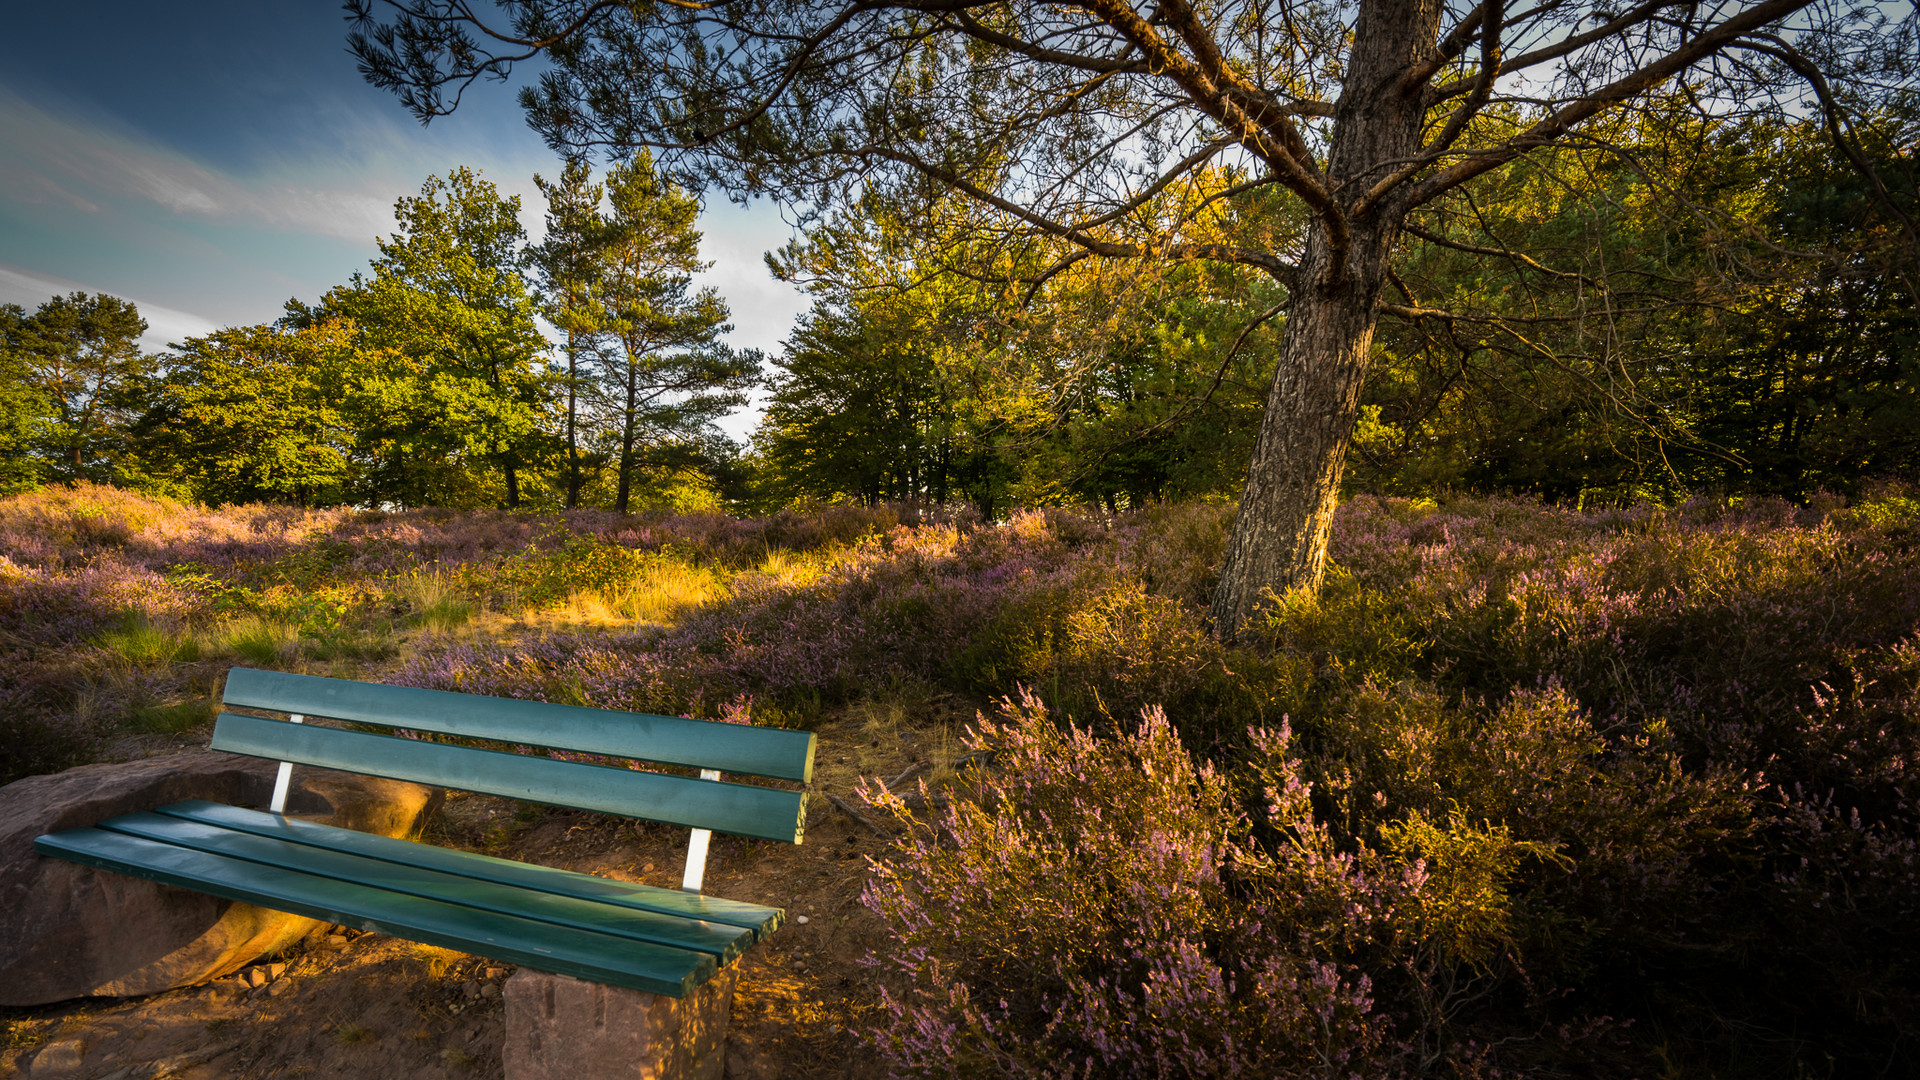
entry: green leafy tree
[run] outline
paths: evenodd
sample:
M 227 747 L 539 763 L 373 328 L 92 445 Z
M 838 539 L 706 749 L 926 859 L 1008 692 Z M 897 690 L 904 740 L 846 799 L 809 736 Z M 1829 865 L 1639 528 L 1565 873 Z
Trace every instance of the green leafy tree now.
M 692 275 L 710 266 L 699 258 L 700 233 L 694 227 L 699 207 L 696 198 L 659 175 L 645 154 L 612 169 L 606 183 L 608 203 L 597 273 L 605 315 L 594 338 L 599 368 L 595 396 L 602 438 L 612 444 L 615 464 L 615 509 L 627 511 L 639 469 L 648 465 L 666 469 L 684 468 L 721 438 L 713 422 L 747 401 L 746 391 L 758 381 L 761 359 L 757 350 L 734 351 L 719 339 L 732 328 L 726 304 L 711 286 L 693 290 Z
M 375 399 L 366 390 L 393 378 L 396 366 L 405 371 L 401 356 L 362 349 L 356 327 L 331 321 L 303 328 L 261 326 L 226 329 L 184 342 L 161 384 L 156 404 L 141 426 L 143 448 L 151 461 L 169 463 L 168 476 L 197 499 L 212 503 L 268 501 L 320 506 L 352 502 L 359 496 L 363 429 L 368 427 Z
M 1410 223 L 1426 245 L 1402 266 L 1401 287 L 1420 302 L 1453 311 L 1457 318 L 1395 325 L 1382 335 L 1381 360 L 1368 387 L 1352 465 L 1359 486 L 1404 494 L 1444 487 L 1528 491 L 1563 501 L 1665 499 L 1697 490 L 1805 496 L 1820 488 L 1852 490 L 1863 480 L 1920 466 L 1911 434 L 1916 341 L 1905 273 L 1914 266 L 1898 208 L 1920 206 L 1895 141 L 1865 144 L 1893 207 L 1874 193 L 1860 171 L 1832 160 L 1819 123 L 1705 123 L 1676 95 L 1641 119 L 1608 126 L 1606 153 L 1562 147 L 1492 175 L 1478 194 L 1472 221 L 1431 214 Z M 1913 119 L 1887 115 L 1873 125 L 1878 132 L 1920 134 Z M 1532 256 L 1508 246 L 1499 260 L 1485 258 L 1487 243 L 1527 236 Z M 1653 168 L 1626 168 L 1615 148 Z
M 141 349 L 139 340 L 149 327 L 133 303 L 108 295 L 78 292 L 49 299 L 30 316 L 21 317 L 19 308 L 12 308 L 4 323 L 5 351 L 37 393 L 22 390 L 16 399 L 23 407 L 39 400 L 48 408 L 45 424 L 33 425 L 46 477 L 63 480 L 83 479 L 101 483 L 128 482 L 130 467 L 125 439 L 128 426 L 143 409 L 148 382 L 157 361 Z
M 1270 361 L 1280 290 L 1218 267 L 1186 262 L 1157 267 L 1082 262 L 1013 297 L 997 284 L 1009 271 L 993 265 L 996 249 L 968 241 L 963 228 L 932 236 L 916 233 L 884 200 L 870 194 L 855 210 L 818 225 L 774 260 L 776 272 L 813 290 L 817 304 L 781 358 L 763 429 L 756 438 L 775 490 L 820 497 L 972 499 L 989 517 L 1013 505 L 1097 501 L 1115 509 L 1160 498 L 1227 492 L 1241 484 Z
M 955 458 L 960 435 L 944 380 L 927 344 L 858 309 L 846 312 L 820 306 L 802 319 L 778 364 L 755 443 L 775 494 L 783 500 L 853 498 L 866 502 L 924 499 L 941 504 L 962 493 Z
M 29 316 L 19 305 L 0 305 L 0 494 L 9 494 L 37 486 L 46 470 L 45 464 L 34 452 L 44 441 L 49 415 L 48 397 L 35 379 L 31 363 L 18 346 L 23 345 L 24 328 Z
M 329 318 L 349 320 L 360 328 L 363 348 L 395 350 L 412 361 L 413 373 L 378 386 L 384 412 L 362 437 L 379 450 L 379 461 L 368 473 L 369 499 L 407 504 L 469 504 L 487 499 L 495 475 L 503 482 L 503 502 L 510 507 L 521 505 L 523 473 L 550 457 L 554 442 L 547 423 L 554 408 L 554 384 L 543 358 L 548 345 L 537 326 L 535 302 L 521 274 L 525 236 L 518 197 L 506 198 L 473 170 L 463 167 L 425 182 L 418 196 L 400 198 L 396 205 L 397 233 L 380 241 L 371 279 L 356 273 L 348 284 L 331 290 L 316 309 L 290 305 L 291 326 L 312 325 Z

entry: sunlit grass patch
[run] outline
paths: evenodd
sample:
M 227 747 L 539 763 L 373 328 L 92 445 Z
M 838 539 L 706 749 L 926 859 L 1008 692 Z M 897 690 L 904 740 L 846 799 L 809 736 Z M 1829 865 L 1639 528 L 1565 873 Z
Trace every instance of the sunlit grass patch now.
M 212 636 L 217 652 L 264 666 L 274 665 L 292 653 L 297 637 L 297 631 L 287 624 L 255 617 L 246 617 L 229 623 L 215 631 Z
M 444 633 L 459 629 L 473 620 L 478 612 L 478 606 L 449 576 L 438 571 L 424 572 L 417 569 L 401 579 L 400 592 L 414 622 L 433 632 Z
M 520 618 L 530 624 L 553 628 L 609 628 L 643 624 L 671 625 L 686 612 L 723 596 L 726 590 L 720 573 L 675 558 L 662 556 L 639 562 L 632 576 L 599 588 L 575 588 L 558 602 L 529 607 Z
M 123 616 L 119 626 L 102 632 L 96 639 L 97 644 L 134 665 L 145 667 L 197 660 L 200 654 L 200 644 L 195 638 L 156 623 L 142 612 L 128 612 Z
M 637 575 L 611 596 L 611 608 L 629 621 L 663 623 L 672 622 L 685 610 L 707 603 L 723 594 L 724 587 L 717 573 L 677 559 L 662 558 L 644 564 Z

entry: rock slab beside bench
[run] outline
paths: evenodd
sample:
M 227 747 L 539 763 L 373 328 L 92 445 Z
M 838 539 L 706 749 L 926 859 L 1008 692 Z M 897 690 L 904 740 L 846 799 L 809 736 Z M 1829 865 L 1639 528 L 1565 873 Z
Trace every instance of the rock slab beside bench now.
M 217 978 L 304 937 L 319 924 L 314 920 L 200 894 L 39 855 L 32 846 L 37 836 L 187 799 L 264 807 L 271 795 L 277 763 L 212 751 L 195 751 L 124 763 L 85 766 L 0 787 L 0 912 L 0 1005 L 25 1006 L 83 997 L 146 995 Z M 296 769 L 287 811 L 330 825 L 395 837 L 413 834 L 438 809 L 441 791 L 421 785 L 313 768 Z

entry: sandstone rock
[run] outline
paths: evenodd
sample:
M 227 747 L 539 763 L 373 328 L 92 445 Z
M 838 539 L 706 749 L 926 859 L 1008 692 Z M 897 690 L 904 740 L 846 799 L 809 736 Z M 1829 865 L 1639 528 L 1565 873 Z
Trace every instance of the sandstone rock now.
M 68 1038 L 50 1042 L 35 1053 L 26 1075 L 36 1079 L 42 1077 L 63 1076 L 78 1070 L 82 1065 L 86 1047 L 78 1038 Z
M 579 1080 L 583 1077 L 612 1080 L 720 1080 L 726 1065 L 725 1044 L 738 965 L 727 967 L 683 1000 L 521 968 L 505 982 L 506 1036 L 503 1054 L 506 1080 Z
M 0 1006 L 34 1005 L 86 996 L 133 996 L 200 983 L 234 972 L 260 956 L 286 947 L 325 924 L 40 855 L 31 844 L 40 834 L 88 825 L 109 817 L 192 798 L 263 808 L 270 797 L 277 763 L 211 751 L 196 751 L 127 763 L 83 766 L 54 775 L 31 777 L 0 788 L 0 912 Z M 412 834 L 437 808 L 442 792 L 419 785 L 297 766 L 287 808 L 291 814 L 333 825 L 391 836 Z

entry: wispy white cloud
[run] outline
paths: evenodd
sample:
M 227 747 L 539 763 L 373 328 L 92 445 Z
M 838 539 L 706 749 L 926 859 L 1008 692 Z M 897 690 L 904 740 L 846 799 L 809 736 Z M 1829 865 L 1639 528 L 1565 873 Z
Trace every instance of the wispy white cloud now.
M 188 337 L 206 335 L 218 329 L 217 323 L 198 315 L 143 301 L 136 297 L 121 296 L 133 302 L 150 327 L 140 340 L 146 349 L 159 351 Z M 0 264 L 0 304 L 11 303 L 18 304 L 30 312 L 52 297 L 76 292 L 100 293 L 107 291 L 71 281 Z
M 0 85 L 0 185 L 17 201 L 65 207 L 91 214 L 144 203 L 184 217 L 243 221 L 317 235 L 364 241 L 391 225 L 391 196 L 365 189 L 368 178 L 356 178 L 318 161 L 275 163 L 285 170 L 279 176 L 235 175 L 77 109 L 43 105 Z M 304 184 L 289 177 L 306 177 Z

